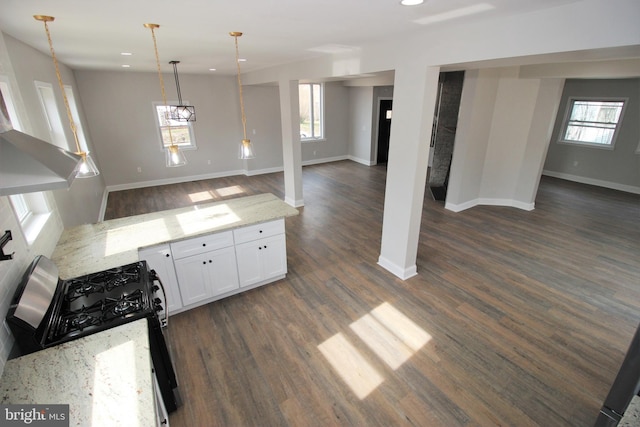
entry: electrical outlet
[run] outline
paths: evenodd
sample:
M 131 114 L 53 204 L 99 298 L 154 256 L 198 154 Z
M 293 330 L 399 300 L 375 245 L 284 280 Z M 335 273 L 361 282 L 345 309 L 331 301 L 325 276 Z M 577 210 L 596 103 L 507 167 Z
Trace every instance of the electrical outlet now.
M 140 173 L 142 172 L 142 169 L 139 165 L 137 168 L 137 172 Z

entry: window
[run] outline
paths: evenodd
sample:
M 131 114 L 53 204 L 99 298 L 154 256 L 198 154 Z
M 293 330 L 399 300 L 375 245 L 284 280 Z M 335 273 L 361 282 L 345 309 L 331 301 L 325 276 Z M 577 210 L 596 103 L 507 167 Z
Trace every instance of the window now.
M 178 145 L 180 148 L 193 149 L 197 148 L 191 122 L 183 122 L 170 119 L 170 115 L 169 113 L 170 107 L 160 103 L 154 103 L 154 105 L 159 133 L 159 137 L 162 143 L 162 148 L 165 149 L 171 145 L 171 140 L 173 140 L 174 145 Z M 183 104 L 187 105 L 189 101 L 185 100 Z M 169 133 L 169 129 L 171 130 L 171 134 Z
M 17 219 L 20 224 L 23 233 L 28 244 L 32 244 L 39 235 L 51 213 L 51 209 L 48 204 L 44 193 L 39 192 L 23 194 L 9 196 L 14 211 Z
M 622 118 L 626 99 L 586 99 L 570 98 L 569 100 L 567 112 L 560 137 L 560 142 L 565 143 L 585 145 L 603 148 L 613 148 Z
M 37 91 L 48 127 L 52 143 L 57 146 L 65 150 L 70 150 L 75 151 L 75 146 L 70 148 L 64 132 L 62 123 L 56 102 L 52 85 L 50 83 L 35 81 L 35 84 Z
M 300 119 L 300 134 L 301 140 L 315 140 L 324 138 L 323 129 L 324 131 L 323 114 L 324 105 L 323 96 L 323 85 L 315 83 L 306 83 L 304 84 L 299 84 L 299 97 Z

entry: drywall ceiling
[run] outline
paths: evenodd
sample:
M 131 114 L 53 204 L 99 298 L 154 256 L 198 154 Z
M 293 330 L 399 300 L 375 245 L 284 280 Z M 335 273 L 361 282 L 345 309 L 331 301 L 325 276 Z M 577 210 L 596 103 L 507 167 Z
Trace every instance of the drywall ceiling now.
M 248 60 L 242 64 L 243 71 L 251 71 L 338 52 L 393 37 L 402 36 L 437 26 L 474 20 L 488 20 L 555 7 L 580 0 L 427 0 L 421 5 L 409 7 L 401 6 L 399 0 L 325 0 L 321 2 L 305 0 L 237 0 L 233 1 L 187 0 L 113 0 L 105 1 L 69 0 L 2 0 L 0 7 L 0 30 L 5 33 L 45 53 L 49 51 L 43 24 L 33 19 L 34 14 L 50 15 L 56 18 L 49 26 L 58 60 L 74 69 L 122 70 L 122 65 L 127 64 L 130 71 L 154 71 L 156 67 L 151 31 L 143 27 L 144 23 L 157 23 L 161 27 L 155 31 L 163 70 L 170 70 L 169 60 L 180 60 L 179 73 L 206 73 L 213 72 L 223 76 L 236 72 L 234 42 L 228 31 L 242 31 L 245 35 L 239 39 L 240 55 Z M 122 56 L 121 52 L 131 52 L 132 56 Z

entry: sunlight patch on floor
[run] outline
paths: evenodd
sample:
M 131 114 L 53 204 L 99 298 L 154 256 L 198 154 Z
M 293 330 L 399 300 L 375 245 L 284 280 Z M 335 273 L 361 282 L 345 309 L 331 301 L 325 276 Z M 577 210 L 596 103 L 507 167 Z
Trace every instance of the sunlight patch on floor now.
M 195 203 L 214 199 L 214 194 L 210 191 L 201 191 L 203 192 L 191 193 L 188 196 L 193 203 Z
M 385 363 L 393 370 L 397 369 L 432 339 L 431 335 L 390 304 L 385 302 L 349 325 L 351 330 Z M 319 349 L 335 370 L 345 382 L 359 398 L 363 399 L 385 380 L 357 349 L 342 333 L 337 333 L 319 345 Z
M 338 333 L 322 343 L 318 347 L 324 356 L 329 362 L 337 373 L 352 390 L 358 398 L 363 399 L 383 382 L 384 378 L 372 367 L 361 353 L 340 333 Z
M 242 186 L 238 185 L 233 185 L 235 186 L 223 187 L 225 188 L 216 189 L 215 192 L 219 195 L 223 197 L 234 195 L 242 194 L 246 193 L 246 192 Z

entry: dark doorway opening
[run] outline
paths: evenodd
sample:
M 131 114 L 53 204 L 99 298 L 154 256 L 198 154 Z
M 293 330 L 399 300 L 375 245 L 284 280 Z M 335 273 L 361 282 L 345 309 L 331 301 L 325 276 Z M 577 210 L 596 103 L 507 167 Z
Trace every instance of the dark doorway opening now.
M 390 135 L 392 108 L 392 104 L 393 100 L 389 99 L 379 99 L 379 106 L 378 129 L 377 154 L 377 164 L 387 163 L 388 159 L 388 155 Z

